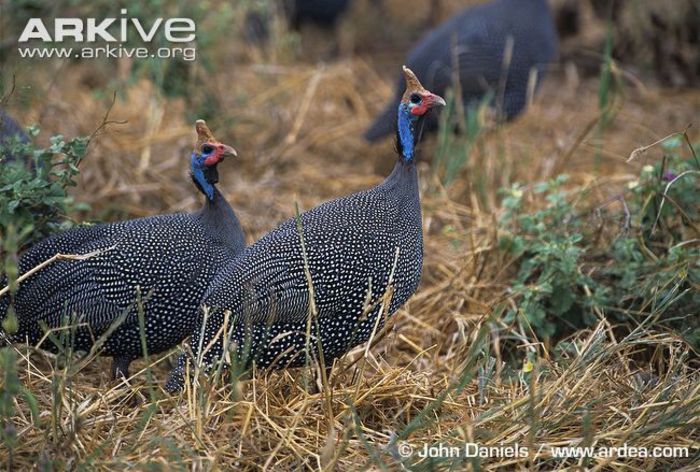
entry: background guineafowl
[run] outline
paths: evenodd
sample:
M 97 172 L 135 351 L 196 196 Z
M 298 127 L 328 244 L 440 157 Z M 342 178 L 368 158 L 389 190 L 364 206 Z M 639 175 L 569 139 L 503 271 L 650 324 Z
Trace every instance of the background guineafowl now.
M 0 160 L 5 161 L 13 160 L 17 157 L 7 151 L 4 147 L 11 145 L 14 140 L 18 140 L 25 143 L 30 140 L 20 125 L 2 109 L 0 109 Z
M 284 0 L 284 7 L 291 26 L 295 29 L 299 29 L 304 23 L 311 23 L 322 27 L 331 28 L 335 26 L 338 20 L 347 9 L 351 0 Z
M 355 346 L 368 340 L 373 329 L 381 327 L 386 317 L 394 313 L 416 291 L 421 277 L 423 252 L 422 222 L 415 157 L 415 148 L 424 116 L 435 106 L 445 104 L 444 100 L 424 89 L 410 69 L 403 68 L 407 86 L 398 110 L 397 148 L 399 157 L 392 172 L 380 185 L 365 191 L 327 202 L 300 215 L 304 247 L 296 218 L 289 219 L 246 250 L 241 257 L 217 276 L 202 304 L 212 310 L 207 316 L 201 340 L 199 327 L 194 330 L 190 346 L 212 346 L 202 357 L 206 365 L 211 365 L 223 353 L 223 338 L 218 332 L 230 332 L 225 323 L 225 311 L 231 310 L 232 342 L 238 346 L 238 355 L 246 366 L 254 362 L 260 367 L 284 368 L 304 365 L 307 325 L 310 307 L 309 285 L 305 269 L 305 255 L 313 288 L 318 325 L 311 328 L 310 349 L 314 358 L 320 341 L 326 366 Z M 186 356 L 182 355 L 167 384 L 166 390 L 175 391 L 182 387 Z M 378 320 L 385 297 L 391 290 L 382 317 Z
M 290 28 L 299 31 L 304 25 L 311 24 L 327 30 L 333 30 L 342 16 L 348 9 L 351 0 L 281 0 L 278 4 L 287 21 Z M 244 31 L 246 39 L 254 44 L 262 44 L 268 42 L 270 35 L 271 11 L 250 10 L 245 14 Z
M 76 328 L 73 349 L 89 350 L 97 339 L 124 313 L 126 318 L 106 340 L 102 355 L 113 356 L 112 375 L 128 375 L 128 363 L 142 355 L 137 303 L 137 289 L 141 291 L 148 353 L 158 353 L 173 347 L 183 340 L 193 329 L 199 303 L 215 273 L 245 248 L 244 235 L 236 215 L 215 185 L 218 180 L 217 166 L 226 156 L 236 156 L 235 149 L 218 142 L 212 135 L 203 120 L 196 122 L 197 140 L 191 156 L 191 176 L 196 186 L 207 197 L 204 207 L 196 213 L 163 215 L 69 230 L 46 239 L 31 248 L 20 260 L 20 273 L 25 272 L 58 253 L 84 254 L 103 249 L 99 255 L 82 261 L 58 261 L 24 281 L 14 297 L 13 304 L 19 327 L 17 333 L 8 333 L 11 342 L 39 343 L 44 333 L 38 322 L 43 322 L 50 328 L 62 327 L 65 316 L 75 315 L 75 322 L 84 324 Z M 4 319 L 7 313 L 8 296 L 0 299 L 0 315 Z M 46 340 L 41 347 L 54 352 L 58 347 Z
M 457 65 L 463 101 L 467 107 L 475 106 L 489 91 L 494 94 L 494 104 L 500 116 L 510 119 L 518 115 L 526 104 L 530 71 L 534 68 L 537 72 L 538 84 L 546 72 L 546 65 L 555 59 L 557 52 L 557 39 L 555 27 L 546 0 L 495 0 L 489 3 L 466 9 L 452 17 L 430 32 L 411 50 L 406 61 L 407 66 L 423 79 L 425 86 L 436 93 L 443 94 L 452 82 L 454 56 L 457 52 Z M 392 133 L 396 109 L 401 97 L 401 83 L 399 79 L 393 100 L 366 131 L 364 137 L 372 143 Z M 426 132 L 437 128 L 437 118 L 426 119 Z M 509 62 L 504 60 L 504 53 L 508 48 L 509 38 L 512 38 L 512 55 Z

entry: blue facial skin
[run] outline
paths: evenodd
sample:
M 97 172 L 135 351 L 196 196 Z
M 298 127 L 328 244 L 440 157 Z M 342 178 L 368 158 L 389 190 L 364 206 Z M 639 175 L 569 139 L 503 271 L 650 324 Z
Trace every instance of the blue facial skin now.
M 414 156 L 415 139 L 414 132 L 414 124 L 420 117 L 411 113 L 411 105 L 407 103 L 399 103 L 398 112 L 398 135 L 403 159 L 405 163 L 411 163 Z
M 209 200 L 214 200 L 214 186 L 205 178 L 204 171 L 207 167 L 204 163 L 207 158 L 213 153 L 213 149 L 209 152 L 200 154 L 193 151 L 191 157 L 191 171 L 193 179 L 196 181 Z

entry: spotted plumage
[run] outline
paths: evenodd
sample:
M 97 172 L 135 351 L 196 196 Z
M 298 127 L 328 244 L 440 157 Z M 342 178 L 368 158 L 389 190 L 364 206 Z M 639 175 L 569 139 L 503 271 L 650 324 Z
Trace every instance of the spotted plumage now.
M 511 119 L 518 115 L 526 105 L 531 71 L 535 71 L 538 85 L 544 76 L 548 66 L 557 56 L 557 37 L 554 23 L 546 0 L 494 0 L 487 3 L 467 8 L 451 17 L 423 37 L 409 53 L 405 63 L 422 78 L 426 87 L 440 95 L 453 85 L 455 76 L 459 78 L 462 101 L 468 109 L 476 105 L 488 94 L 492 95 L 491 103 L 502 118 Z M 392 134 L 397 105 L 401 98 L 402 84 L 399 78 L 393 99 L 365 132 L 365 138 L 372 143 Z M 437 118 L 426 119 L 425 130 L 437 129 Z M 505 59 L 511 43 L 511 54 Z
M 421 275 L 423 251 L 421 214 L 414 150 L 421 120 L 433 106 L 445 104 L 442 99 L 424 89 L 409 69 L 405 69 L 407 90 L 399 107 L 398 159 L 393 171 L 381 184 L 371 189 L 330 201 L 285 222 L 250 247 L 216 277 L 203 301 L 202 324 L 194 331 L 190 344 L 196 351 L 200 345 L 212 347 L 201 354 L 207 367 L 217 361 L 224 351 L 224 339 L 229 340 L 243 364 L 279 368 L 302 366 L 307 360 L 306 351 L 315 359 L 320 341 L 326 366 L 353 347 L 368 340 L 373 330 L 381 328 L 385 319 L 396 311 L 417 289 Z M 182 387 L 186 357 L 182 355 L 178 367 L 172 372 L 166 388 L 172 392 Z M 311 286 L 313 290 L 317 323 L 309 323 Z M 307 351 L 307 326 L 311 330 Z M 311 282 L 307 278 L 306 261 Z
M 124 321 L 106 338 L 102 354 L 113 357 L 113 375 L 127 375 L 129 362 L 143 355 L 139 325 L 139 304 L 143 305 L 143 316 L 148 354 L 157 353 L 177 346 L 194 328 L 199 303 L 216 272 L 244 249 L 244 236 L 237 217 L 215 185 L 218 180 L 216 165 L 227 156 L 236 155 L 233 149 L 216 141 L 201 119 L 197 124 L 198 139 L 191 157 L 191 173 L 193 181 L 206 198 L 205 206 L 197 213 L 164 215 L 74 229 L 53 236 L 32 247 L 20 260 L 20 273 L 25 272 L 58 253 L 69 254 L 87 254 L 98 250 L 97 255 L 81 261 L 58 261 L 26 280 L 14 296 L 13 303 L 20 329 L 9 337 L 12 342 L 38 343 L 44 335 L 40 322 L 51 328 L 64 327 L 69 318 L 75 326 L 73 349 L 87 351 L 101 335 L 123 315 Z M 5 317 L 9 300 L 7 296 L 0 299 L 0 316 Z M 45 341 L 40 347 L 54 352 L 58 349 L 52 341 Z

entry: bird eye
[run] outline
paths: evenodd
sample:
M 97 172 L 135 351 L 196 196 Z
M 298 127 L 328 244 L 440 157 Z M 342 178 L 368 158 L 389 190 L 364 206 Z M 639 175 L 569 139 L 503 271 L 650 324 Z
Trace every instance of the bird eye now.
M 417 104 L 421 102 L 422 98 L 419 94 L 415 93 L 412 93 L 410 97 L 410 102 L 414 104 Z
M 202 148 L 202 152 L 205 154 L 210 154 L 214 150 L 213 146 L 209 145 L 203 145 Z

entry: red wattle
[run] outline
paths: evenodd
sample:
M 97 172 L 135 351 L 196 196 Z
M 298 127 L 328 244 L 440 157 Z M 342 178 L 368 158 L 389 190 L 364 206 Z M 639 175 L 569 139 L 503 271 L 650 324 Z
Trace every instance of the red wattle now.
M 220 157 L 217 152 L 217 154 L 211 156 L 206 158 L 204 162 L 205 167 L 206 166 L 212 166 L 217 164 L 221 161 Z
M 415 106 L 411 109 L 411 113 L 414 115 L 422 116 L 423 115 L 428 111 L 428 107 L 426 103 L 422 103 L 419 105 Z

